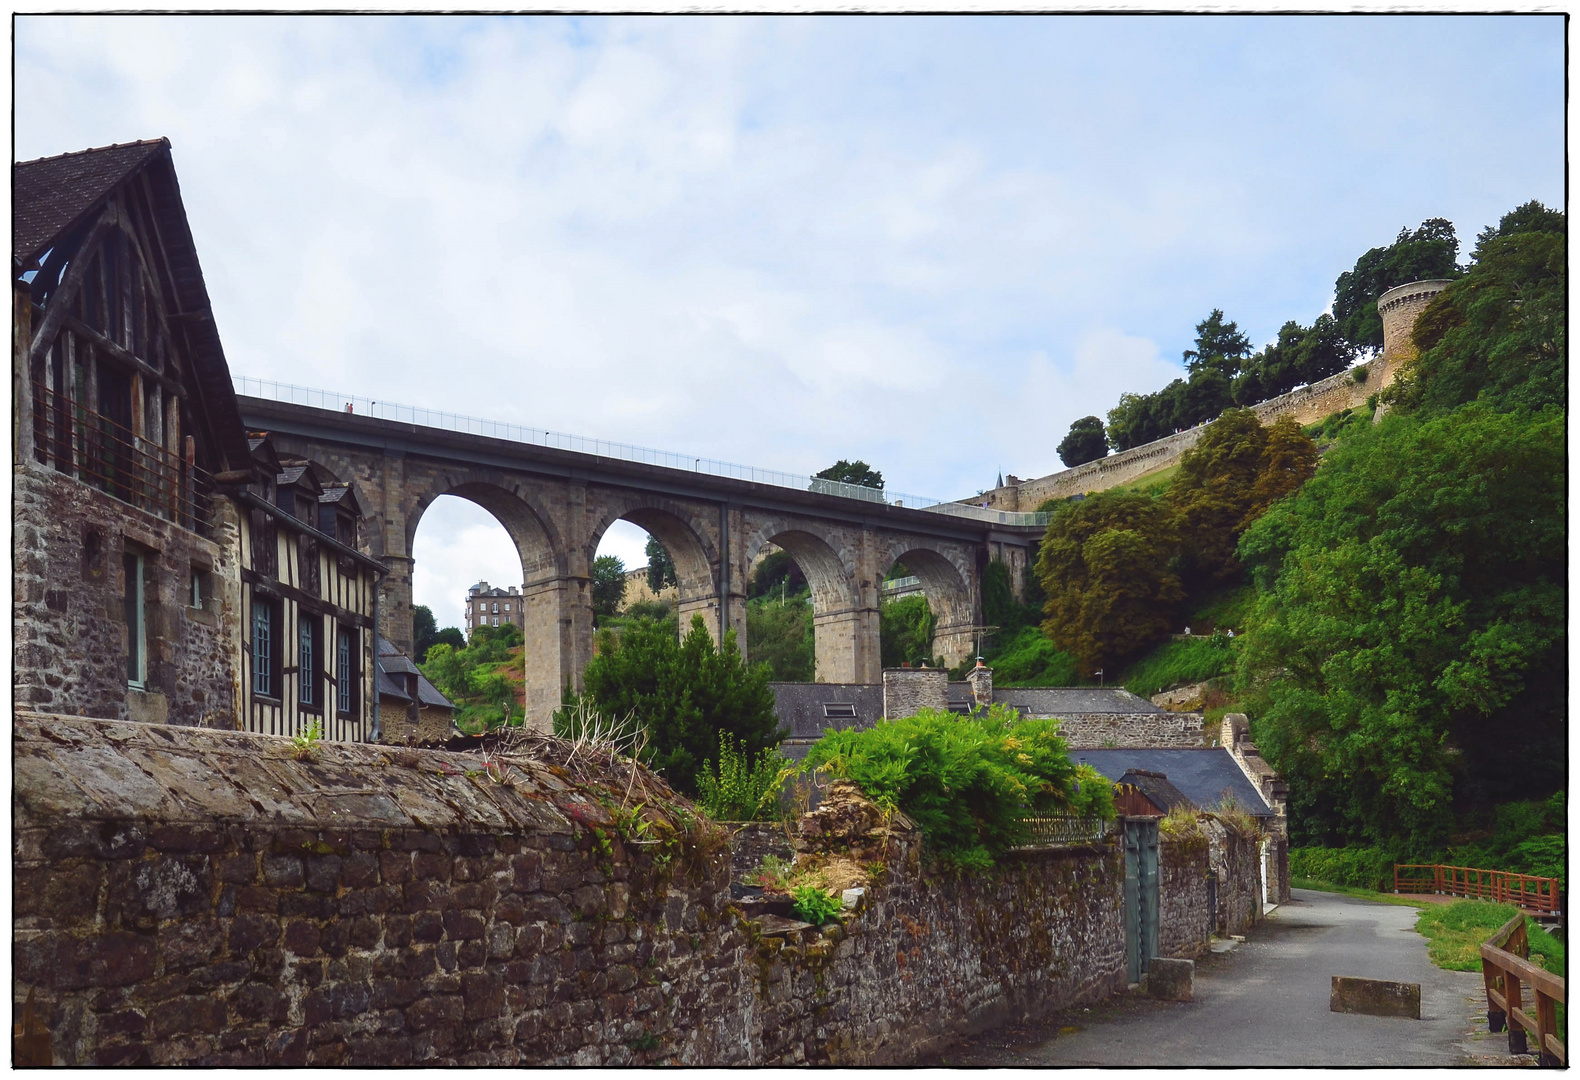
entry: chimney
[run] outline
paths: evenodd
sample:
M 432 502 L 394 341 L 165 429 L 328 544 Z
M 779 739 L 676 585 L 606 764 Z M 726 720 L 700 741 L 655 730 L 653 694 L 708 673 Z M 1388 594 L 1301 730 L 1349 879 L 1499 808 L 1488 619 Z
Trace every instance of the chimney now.
M 986 708 L 992 705 L 994 700 L 992 669 L 988 668 L 978 659 L 975 668 L 967 674 L 967 681 L 971 686 L 974 705 L 982 708 Z
M 882 673 L 884 716 L 888 718 L 900 718 L 912 716 L 924 708 L 943 710 L 947 709 L 947 670 L 939 668 L 930 668 L 924 665 L 918 668 L 884 669 Z

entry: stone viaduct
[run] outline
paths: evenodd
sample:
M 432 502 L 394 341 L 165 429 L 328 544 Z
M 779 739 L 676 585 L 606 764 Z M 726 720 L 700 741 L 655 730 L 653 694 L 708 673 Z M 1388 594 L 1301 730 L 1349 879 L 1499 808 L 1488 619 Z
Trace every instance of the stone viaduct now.
M 391 570 L 380 594 L 379 621 L 383 634 L 404 651 L 412 648 L 412 544 L 423 513 L 442 494 L 462 497 L 488 510 L 509 533 L 521 557 L 525 619 L 528 724 L 545 727 L 566 686 L 579 690 L 593 642 L 590 573 L 601 537 L 617 519 L 632 522 L 655 536 L 671 554 L 678 572 L 682 629 L 699 613 L 717 641 L 731 628 L 745 650 L 745 592 L 753 560 L 769 542 L 789 551 L 811 584 L 817 681 L 879 683 L 879 589 L 888 569 L 899 560 L 919 578 L 938 621 L 934 649 L 954 665 L 971 654 L 974 627 L 981 623 L 981 574 L 991 558 L 1004 560 L 1016 585 L 1044 528 L 1021 515 L 954 505 L 946 513 L 740 479 L 238 394 L 247 428 L 268 431 L 282 458 L 308 459 L 336 480 L 352 483 L 367 510 L 358 544 Z

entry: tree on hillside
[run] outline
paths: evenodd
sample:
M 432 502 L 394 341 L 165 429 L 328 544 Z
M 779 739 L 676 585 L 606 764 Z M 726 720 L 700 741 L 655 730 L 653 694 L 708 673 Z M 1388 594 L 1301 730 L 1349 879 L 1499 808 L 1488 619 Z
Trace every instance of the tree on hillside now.
M 1215 368 L 1231 378 L 1239 369 L 1238 361 L 1251 353 L 1252 347 L 1248 338 L 1238 330 L 1237 324 L 1232 321 L 1225 322 L 1223 310 L 1214 308 L 1208 317 L 1196 326 L 1195 348 L 1183 351 L 1183 359 L 1187 369 L 1192 375 L 1204 369 Z
M 748 760 L 756 760 L 763 751 L 778 745 L 784 734 L 779 728 L 766 665 L 748 666 L 737 648 L 735 630 L 727 631 L 722 646 L 716 647 L 700 615 L 695 617 L 682 641 L 664 623 L 641 620 L 624 629 L 619 637 L 602 630 L 597 653 L 587 667 L 584 678 L 586 700 L 604 716 L 615 720 L 633 714 L 649 735 L 642 758 L 680 792 L 695 796 L 697 774 L 704 762 L 717 757 L 721 733 L 730 737 Z M 564 729 L 569 713 L 564 709 L 556 718 L 556 731 Z
M 789 552 L 782 549 L 773 552 L 763 558 L 754 570 L 747 591 L 748 599 L 772 593 L 780 595 L 782 585 L 784 595 L 792 594 L 808 587 L 807 579 Z
M 430 608 L 424 605 L 413 605 L 413 658 L 416 663 L 422 663 L 431 645 L 436 641 L 438 630 L 435 618 Z
M 1472 258 L 1479 261 L 1482 257 L 1484 249 L 1492 240 L 1527 233 L 1548 233 L 1567 236 L 1566 214 L 1562 211 L 1548 209 L 1539 201 L 1533 200 L 1503 215 L 1497 226 L 1489 226 L 1479 233 Z
M 1291 786 L 1292 827 L 1297 843 L 1402 842 L 1421 854 L 1437 851 L 1448 836 L 1454 800 L 1485 804 L 1559 789 L 1564 783 L 1566 724 L 1566 575 L 1564 416 L 1562 410 L 1496 412 L 1489 402 L 1477 401 L 1447 412 L 1390 415 L 1379 426 L 1362 425 L 1326 455 L 1322 469 L 1291 498 L 1280 502 L 1245 532 L 1238 549 L 1262 594 L 1238 663 L 1237 686 L 1260 747 Z
M 1336 282 L 1333 315 L 1343 338 L 1358 349 L 1381 349 L 1383 342 L 1381 319 L 1377 311 L 1377 299 L 1390 288 L 1418 280 L 1456 277 L 1459 271 L 1456 261 L 1459 245 L 1452 223 L 1442 218 L 1431 218 L 1413 232 L 1403 227 L 1392 246 L 1370 249 L 1358 259 L 1353 269 L 1340 275 Z
M 896 668 L 907 662 L 916 665 L 934 662 L 933 641 L 937 621 L 924 595 L 914 595 L 884 603 L 880 607 L 880 645 L 881 667 Z
M 1263 427 L 1252 410 L 1230 409 L 1206 428 L 1196 446 L 1181 456 L 1180 471 L 1169 487 L 1168 499 L 1181 545 L 1180 572 L 1185 589 L 1194 596 L 1234 580 L 1241 570 L 1235 551 L 1240 534 L 1275 500 L 1295 489 L 1314 473 L 1317 456 L 1314 442 L 1287 417 L 1271 429 Z
M 623 561 L 612 555 L 596 556 L 592 569 L 591 578 L 592 605 L 595 616 L 607 617 L 612 616 L 618 611 L 626 590 L 626 579 Z
M 1276 341 L 1245 361 L 1241 375 L 1234 380 L 1233 397 L 1236 404 L 1248 407 L 1341 372 L 1354 363 L 1355 349 L 1341 334 L 1337 323 L 1331 316 L 1323 314 L 1308 328 L 1291 319 L 1282 326 Z
M 1106 456 L 1110 452 L 1102 420 L 1095 416 L 1087 416 L 1074 421 L 1065 437 L 1057 447 L 1058 455 L 1068 469 Z
M 673 560 L 667 551 L 655 537 L 648 535 L 645 552 L 648 559 L 647 582 L 649 589 L 656 594 L 666 587 L 679 584 Z
M 1165 504 L 1144 494 L 1114 490 L 1093 494 L 1078 502 L 1068 502 L 1055 510 L 1040 547 L 1035 571 L 1045 593 L 1043 632 L 1062 650 L 1079 657 L 1088 672 L 1099 665 L 1111 670 L 1166 634 L 1172 622 L 1174 605 L 1184 597 L 1177 574 L 1168 566 L 1176 541 L 1171 518 Z
M 456 650 L 465 648 L 467 644 L 465 636 L 461 629 L 454 627 L 445 627 L 438 631 L 432 645 L 445 644 Z
M 815 474 L 815 478 L 835 481 L 860 486 L 881 489 L 885 486 L 881 472 L 873 469 L 865 462 L 860 460 L 848 461 L 841 459 L 831 466 Z
M 815 637 L 812 622 L 813 613 L 810 599 L 798 594 L 781 603 L 776 590 L 772 597 L 765 596 L 748 602 L 746 609 L 748 652 L 753 664 L 767 665 L 773 681 L 796 682 L 812 682 L 815 678 Z
M 1479 398 L 1497 409 L 1564 407 L 1567 389 L 1566 366 L 1567 265 L 1566 236 L 1562 232 L 1526 231 L 1486 237 L 1477 249 L 1477 260 L 1466 274 L 1437 296 L 1418 318 L 1412 340 L 1418 356 L 1404 365 L 1395 384 L 1385 391 L 1382 399 L 1405 409 L 1446 410 Z

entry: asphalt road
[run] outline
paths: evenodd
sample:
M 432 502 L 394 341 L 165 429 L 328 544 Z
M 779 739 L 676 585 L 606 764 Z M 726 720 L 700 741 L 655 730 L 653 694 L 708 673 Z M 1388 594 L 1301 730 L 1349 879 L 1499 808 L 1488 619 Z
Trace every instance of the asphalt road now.
M 1413 930 L 1416 909 L 1297 889 L 1293 901 L 1274 910 L 1234 949 L 1197 960 L 1193 1003 L 1159 1002 L 1131 992 L 1094 1007 L 1045 1016 L 1026 1026 L 989 1033 L 957 1046 L 922 1064 L 959 1067 L 1006 1066 L 1438 1066 L 1529 1063 L 1506 1055 L 1503 1035 L 1488 1035 L 1480 974 L 1437 969 L 1427 959 L 1426 940 Z M 1421 1021 L 1336 1013 L 1329 1011 L 1330 980 L 1334 974 L 1420 983 Z

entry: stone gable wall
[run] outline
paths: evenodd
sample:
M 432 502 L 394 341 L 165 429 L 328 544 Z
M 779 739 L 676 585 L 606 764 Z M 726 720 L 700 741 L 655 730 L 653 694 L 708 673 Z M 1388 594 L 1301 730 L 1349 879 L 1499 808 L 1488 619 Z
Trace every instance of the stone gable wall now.
M 1200 747 L 1206 745 L 1203 736 L 1203 713 L 1157 712 L 1129 714 L 1075 714 L 1062 717 L 1060 733 L 1072 749 L 1097 749 L 1109 747 L 1159 748 L 1178 747 Z
M 886 828 L 878 840 L 886 867 L 844 926 L 771 928 L 743 918 L 729 900 L 730 855 L 726 844 L 638 845 L 623 841 L 596 789 L 577 787 L 550 768 L 527 762 L 508 785 L 490 782 L 476 754 L 327 743 L 303 761 L 283 737 L 21 713 L 14 736 L 14 1012 L 33 991 L 58 1064 L 371 1065 L 905 1064 L 956 1036 L 1039 1011 L 1096 1000 L 1123 987 L 1122 862 L 1114 844 L 1017 853 L 994 874 L 942 877 L 926 873 L 918 835 Z
M 89 716 L 233 729 L 236 725 L 240 591 L 234 518 L 227 500 L 215 499 L 215 536 L 212 541 L 120 501 L 69 476 L 24 460 L 13 467 L 13 704 L 19 709 L 73 710 Z M 144 551 L 147 654 L 146 692 L 129 689 L 122 556 L 128 545 Z M 205 571 L 212 592 L 201 609 L 189 607 L 192 568 Z

